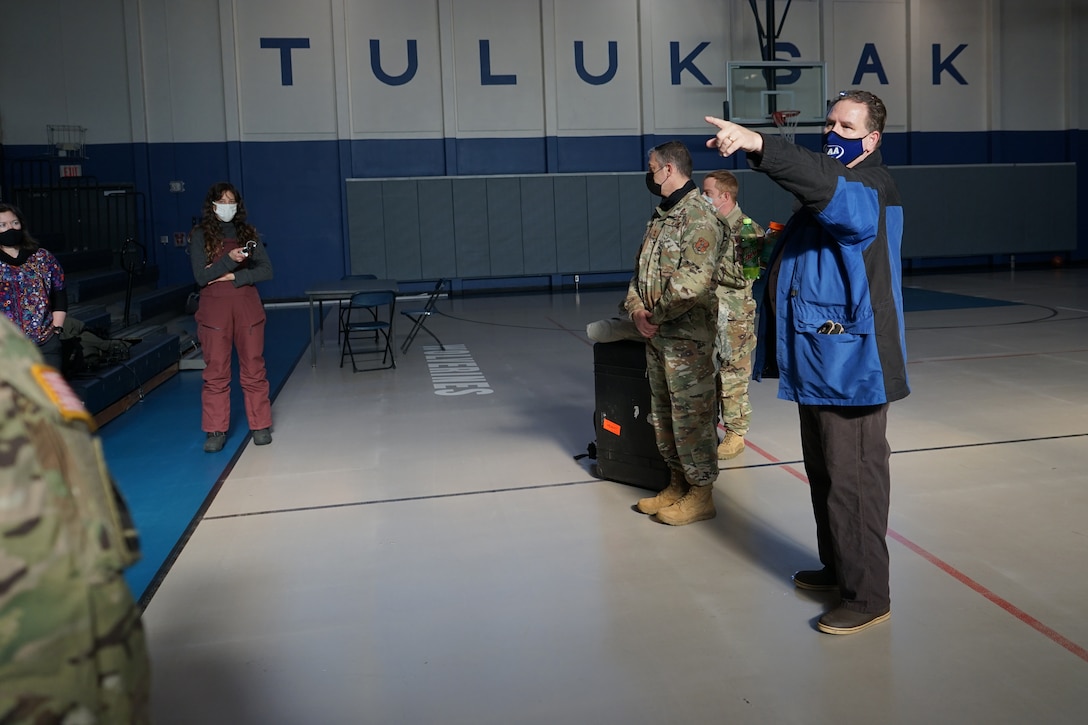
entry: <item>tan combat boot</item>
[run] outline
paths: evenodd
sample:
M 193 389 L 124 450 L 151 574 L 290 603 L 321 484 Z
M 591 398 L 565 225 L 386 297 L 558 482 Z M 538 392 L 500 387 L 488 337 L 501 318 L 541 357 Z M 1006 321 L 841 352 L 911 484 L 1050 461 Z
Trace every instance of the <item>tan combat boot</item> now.
M 636 504 L 637 510 L 648 515 L 652 515 L 680 500 L 688 490 L 689 486 L 681 474 L 674 471 L 671 473 L 669 485 L 655 496 L 641 499 Z
M 669 525 L 680 526 L 716 517 L 716 512 L 712 496 L 713 484 L 699 486 L 691 486 L 686 494 L 672 505 L 659 510 L 656 515 L 656 520 Z
M 731 430 L 727 430 L 724 438 L 717 449 L 717 455 L 719 460 L 726 460 L 734 458 L 740 454 L 745 448 L 745 444 L 744 437 L 739 435 Z

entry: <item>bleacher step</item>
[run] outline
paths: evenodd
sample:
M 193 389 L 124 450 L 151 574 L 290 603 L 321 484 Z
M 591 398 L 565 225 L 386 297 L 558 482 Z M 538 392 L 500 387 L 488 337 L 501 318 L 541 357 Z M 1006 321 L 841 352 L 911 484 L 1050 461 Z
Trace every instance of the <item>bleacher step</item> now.
M 195 288 L 194 283 L 189 283 L 155 289 L 141 294 L 133 298 L 130 312 L 132 319 L 138 322 L 143 321 L 162 314 L 182 314 L 185 309 L 185 304 L 190 294 Z
M 202 370 L 206 368 L 206 363 L 203 358 L 202 349 L 197 340 L 187 333 L 181 335 L 181 358 L 179 362 L 179 366 L 181 370 Z
M 68 317 L 82 322 L 85 329 L 102 337 L 107 337 L 111 328 L 111 316 L 109 311 L 105 306 L 96 304 L 75 304 L 68 308 Z
M 130 347 L 127 359 L 92 372 L 79 374 L 70 379 L 71 386 L 100 425 L 119 415 L 136 403 L 152 388 L 163 382 L 178 371 L 180 354 L 179 335 L 159 332 L 151 334 Z

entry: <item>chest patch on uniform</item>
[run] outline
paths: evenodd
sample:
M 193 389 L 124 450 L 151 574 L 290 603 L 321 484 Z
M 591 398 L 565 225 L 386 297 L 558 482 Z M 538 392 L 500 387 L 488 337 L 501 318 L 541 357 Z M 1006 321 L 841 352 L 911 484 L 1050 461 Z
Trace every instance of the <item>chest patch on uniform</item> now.
M 88 413 L 80 399 L 70 387 L 60 373 L 52 367 L 42 364 L 36 364 L 30 369 L 35 380 L 60 412 L 65 420 L 73 421 L 78 420 L 83 421 L 93 430 L 95 426 L 93 417 Z
M 709 241 L 704 238 L 700 238 L 695 242 L 694 247 L 695 250 L 700 253 L 706 253 L 710 245 Z

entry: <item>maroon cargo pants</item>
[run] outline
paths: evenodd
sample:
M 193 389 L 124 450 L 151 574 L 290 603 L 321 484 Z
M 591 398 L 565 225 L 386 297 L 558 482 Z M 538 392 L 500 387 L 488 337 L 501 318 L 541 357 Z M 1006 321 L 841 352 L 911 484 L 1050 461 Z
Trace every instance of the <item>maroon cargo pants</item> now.
M 228 432 L 230 419 L 231 349 L 237 352 L 247 420 L 251 431 L 271 427 L 272 421 L 269 387 L 263 355 L 265 323 L 265 312 L 256 288 L 249 286 L 236 288 L 225 282 L 207 286 L 202 292 L 196 317 L 199 338 L 206 366 L 203 372 L 202 405 L 202 429 L 206 432 Z

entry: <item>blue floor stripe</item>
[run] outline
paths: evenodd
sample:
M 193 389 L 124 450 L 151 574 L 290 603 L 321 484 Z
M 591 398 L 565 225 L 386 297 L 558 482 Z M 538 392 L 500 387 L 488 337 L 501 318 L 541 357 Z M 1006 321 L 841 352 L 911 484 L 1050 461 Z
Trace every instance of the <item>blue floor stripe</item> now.
M 908 287 L 903 287 L 904 308 L 905 312 L 912 312 L 999 306 L 1017 304 L 1008 301 Z
M 141 599 L 180 539 L 187 536 L 189 526 L 230 463 L 247 440 L 248 430 L 235 364 L 231 401 L 231 430 L 224 451 L 216 454 L 203 453 L 204 434 L 201 430 L 201 371 L 182 371 L 151 392 L 140 403 L 103 427 L 100 432 L 108 465 L 130 507 L 141 537 L 142 559 L 126 572 L 126 579 L 136 599 Z M 273 398 L 280 391 L 308 345 L 307 309 L 267 309 L 265 361 Z

